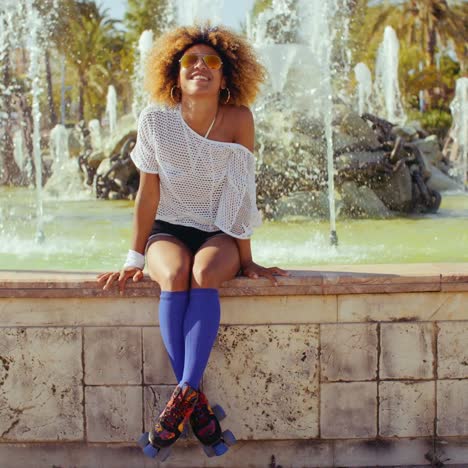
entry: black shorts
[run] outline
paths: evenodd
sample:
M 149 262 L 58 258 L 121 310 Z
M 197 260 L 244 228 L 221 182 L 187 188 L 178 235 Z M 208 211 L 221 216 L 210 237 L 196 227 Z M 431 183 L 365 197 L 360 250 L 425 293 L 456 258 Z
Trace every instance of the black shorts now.
M 158 236 L 171 236 L 176 238 L 185 244 L 190 250 L 194 254 L 198 251 L 201 246 L 209 239 L 216 236 L 226 234 L 220 230 L 212 232 L 208 232 L 197 229 L 197 228 L 173 224 L 160 220 L 155 220 L 147 242 L 145 252 L 146 252 L 150 245 L 156 240 Z

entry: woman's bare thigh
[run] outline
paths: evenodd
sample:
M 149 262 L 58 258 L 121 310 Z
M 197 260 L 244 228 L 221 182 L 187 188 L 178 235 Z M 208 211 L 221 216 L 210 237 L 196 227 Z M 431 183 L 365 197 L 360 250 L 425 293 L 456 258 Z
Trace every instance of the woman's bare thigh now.
M 193 261 L 191 285 L 192 288 L 217 288 L 224 282 L 235 277 L 240 268 L 240 260 L 239 251 L 235 239 L 225 234 L 213 237 L 207 240 L 196 253 Z
M 162 290 L 171 291 L 181 291 L 188 290 L 190 286 L 191 269 L 193 260 L 193 255 L 183 242 L 172 236 L 163 235 L 159 235 L 149 246 L 146 254 L 147 258 L 148 271 L 151 278 L 159 284 Z

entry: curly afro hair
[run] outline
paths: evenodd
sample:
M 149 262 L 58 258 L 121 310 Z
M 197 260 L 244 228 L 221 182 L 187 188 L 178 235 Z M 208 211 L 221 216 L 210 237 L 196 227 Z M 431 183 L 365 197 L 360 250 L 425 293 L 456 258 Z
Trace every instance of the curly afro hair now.
M 173 107 L 177 104 L 171 99 L 171 88 L 177 84 L 179 69 L 179 60 L 187 49 L 197 44 L 205 44 L 215 49 L 223 61 L 223 71 L 230 94 L 230 103 L 236 105 L 251 105 L 259 91 L 260 86 L 266 76 L 266 71 L 263 65 L 259 62 L 253 49 L 244 38 L 225 27 L 213 27 L 208 24 L 204 26 L 179 27 L 164 34 L 155 42 L 148 57 L 145 81 L 145 86 L 154 100 L 168 106 Z

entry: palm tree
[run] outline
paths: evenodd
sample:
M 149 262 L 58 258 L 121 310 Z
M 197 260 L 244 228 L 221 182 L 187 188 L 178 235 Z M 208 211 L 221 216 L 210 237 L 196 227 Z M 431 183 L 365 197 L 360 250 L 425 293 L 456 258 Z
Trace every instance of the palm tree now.
M 118 34 L 115 28 L 116 21 L 107 17 L 107 10 L 101 11 L 94 1 L 75 1 L 65 0 L 66 7 L 53 33 L 53 38 L 58 50 L 64 54 L 67 60 L 72 66 L 76 74 L 78 83 L 78 118 L 82 121 L 85 117 L 85 101 L 89 102 L 92 91 L 104 98 L 110 73 L 107 66 L 110 52 L 108 46 L 110 38 Z
M 395 29 L 399 38 L 407 47 L 418 46 L 423 54 L 423 58 L 427 67 L 435 66 L 437 52 L 446 48 L 453 47 L 463 68 L 467 50 L 466 46 L 468 5 L 464 2 L 460 6 L 450 7 L 446 0 L 406 0 L 402 5 L 396 5 L 387 1 L 383 4 L 368 8 L 366 14 L 355 26 L 360 30 L 357 34 L 357 39 L 368 52 L 368 44 L 378 43 L 383 35 L 384 26 L 390 25 Z M 375 53 L 375 46 L 370 49 Z

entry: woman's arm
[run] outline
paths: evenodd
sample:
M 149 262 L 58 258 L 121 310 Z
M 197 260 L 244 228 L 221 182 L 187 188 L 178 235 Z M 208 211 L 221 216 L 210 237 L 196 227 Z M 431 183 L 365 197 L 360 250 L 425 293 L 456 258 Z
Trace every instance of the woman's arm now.
M 140 172 L 140 183 L 136 198 L 135 205 L 133 223 L 132 249 L 144 255 L 145 247 L 153 224 L 159 203 L 160 195 L 160 183 L 158 174 L 153 174 Z
M 144 255 L 145 246 L 153 224 L 159 203 L 160 195 L 160 182 L 158 174 L 145 173 L 140 171 L 140 181 L 135 203 L 133 223 L 132 250 Z M 140 281 L 143 277 L 143 273 L 141 268 L 133 267 L 124 268 L 119 272 L 110 272 L 99 275 L 97 279 L 99 284 L 106 290 L 110 288 L 114 281 L 117 281 L 121 296 L 124 292 L 126 281 L 132 277 L 134 282 Z
M 253 260 L 252 256 L 250 239 L 236 239 L 237 244 L 240 256 L 240 262 L 243 274 L 251 278 L 257 278 L 261 276 L 267 277 L 273 284 L 277 285 L 277 281 L 273 275 L 289 276 L 288 272 L 276 267 L 266 268 L 256 264 Z M 238 130 L 235 142 L 244 146 L 253 153 L 254 151 L 255 133 L 253 116 L 249 108 L 241 105 L 238 109 L 237 123 L 238 122 L 237 128 Z

